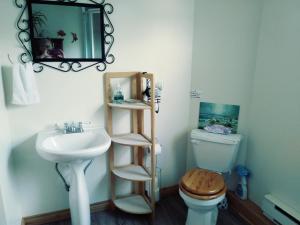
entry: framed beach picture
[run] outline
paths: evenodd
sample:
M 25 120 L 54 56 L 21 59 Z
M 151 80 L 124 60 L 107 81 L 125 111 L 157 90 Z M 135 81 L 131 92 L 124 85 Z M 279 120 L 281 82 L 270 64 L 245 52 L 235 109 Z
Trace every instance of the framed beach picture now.
M 240 106 L 236 105 L 222 104 L 203 102 L 200 102 L 199 119 L 198 127 L 199 129 L 203 129 L 207 126 L 218 124 L 216 125 L 222 125 L 226 127 L 231 128 L 231 133 L 236 134 L 237 132 Z

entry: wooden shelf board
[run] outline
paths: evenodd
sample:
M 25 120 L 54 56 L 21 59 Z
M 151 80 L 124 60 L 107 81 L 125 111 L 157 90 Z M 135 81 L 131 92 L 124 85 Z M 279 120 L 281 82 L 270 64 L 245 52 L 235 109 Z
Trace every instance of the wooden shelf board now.
M 150 207 L 145 200 L 141 195 L 130 195 L 130 196 L 122 198 L 117 199 L 113 201 L 116 207 L 123 211 L 130 213 L 137 214 L 148 214 L 152 213 L 152 211 Z
M 144 147 L 151 146 L 151 144 L 146 138 L 139 134 L 131 133 L 127 134 L 115 135 L 113 135 L 111 139 L 113 141 L 111 142 L 117 143 L 122 145 L 133 146 L 137 146 Z
M 142 166 L 132 164 L 130 165 L 119 167 L 114 168 L 112 171 L 115 175 L 123 179 L 129 180 L 132 181 L 148 181 L 152 179 L 150 175 L 148 173 Z
M 151 106 L 147 104 L 142 102 L 136 103 L 129 103 L 125 102 L 121 104 L 113 103 L 108 103 L 108 104 L 110 107 L 126 109 L 131 109 L 140 110 L 151 109 Z

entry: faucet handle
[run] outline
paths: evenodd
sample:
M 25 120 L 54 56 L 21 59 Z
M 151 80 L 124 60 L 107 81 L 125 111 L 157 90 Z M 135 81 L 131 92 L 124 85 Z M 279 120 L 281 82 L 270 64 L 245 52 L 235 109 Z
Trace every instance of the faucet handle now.
M 69 125 L 66 121 L 64 124 L 64 128 L 63 131 L 65 134 L 69 131 L 70 127 L 69 129 Z
M 73 120 L 70 126 L 71 133 L 75 133 L 77 131 L 77 127 L 75 122 Z
M 78 125 L 78 131 L 80 132 L 84 132 L 83 126 L 83 122 L 79 122 Z

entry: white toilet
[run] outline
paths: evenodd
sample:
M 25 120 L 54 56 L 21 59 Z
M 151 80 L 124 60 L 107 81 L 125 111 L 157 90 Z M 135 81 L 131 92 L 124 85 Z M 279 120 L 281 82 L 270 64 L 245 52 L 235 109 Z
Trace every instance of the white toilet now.
M 238 134 L 224 135 L 209 133 L 203 130 L 197 129 L 191 131 L 191 142 L 194 155 L 193 156 L 197 164 L 197 168 L 187 171 L 185 175 L 182 178 L 179 185 L 179 192 L 185 203 L 188 207 L 188 214 L 186 222 L 186 225 L 215 225 L 217 220 L 218 212 L 217 204 L 221 202 L 225 197 L 227 188 L 221 173 L 230 172 L 234 164 L 242 137 L 242 136 Z

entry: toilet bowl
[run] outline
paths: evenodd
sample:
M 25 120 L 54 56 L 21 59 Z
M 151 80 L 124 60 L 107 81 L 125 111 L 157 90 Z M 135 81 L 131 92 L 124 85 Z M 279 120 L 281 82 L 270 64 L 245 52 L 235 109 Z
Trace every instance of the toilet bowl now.
M 188 213 L 186 221 L 186 225 L 215 225 L 217 221 L 218 211 L 217 205 L 225 198 L 227 188 L 223 178 L 222 173 L 230 172 L 234 164 L 242 136 L 238 134 L 226 135 L 214 134 L 198 129 L 194 129 L 191 133 L 191 142 L 194 155 L 193 156 L 197 163 L 197 167 L 186 172 L 186 173 L 182 178 L 179 184 L 179 193 L 188 208 Z
M 185 203 L 188 207 L 188 216 L 186 221 L 186 225 L 215 225 L 217 220 L 218 212 L 217 205 L 225 198 L 225 194 L 227 189 L 223 178 L 221 174 L 198 168 L 190 170 L 183 176 L 179 185 L 179 193 Z

